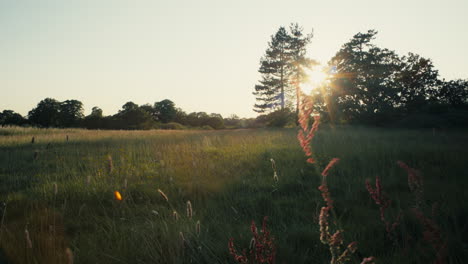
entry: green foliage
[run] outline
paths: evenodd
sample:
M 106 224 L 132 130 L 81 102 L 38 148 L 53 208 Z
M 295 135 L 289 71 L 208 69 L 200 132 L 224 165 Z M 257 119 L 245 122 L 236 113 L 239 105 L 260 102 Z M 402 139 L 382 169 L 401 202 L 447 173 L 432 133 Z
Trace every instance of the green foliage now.
M 291 127 L 295 126 L 296 118 L 296 114 L 292 112 L 288 109 L 283 109 L 285 110 L 278 110 L 271 113 L 270 113 L 264 117 L 264 121 L 267 127 Z

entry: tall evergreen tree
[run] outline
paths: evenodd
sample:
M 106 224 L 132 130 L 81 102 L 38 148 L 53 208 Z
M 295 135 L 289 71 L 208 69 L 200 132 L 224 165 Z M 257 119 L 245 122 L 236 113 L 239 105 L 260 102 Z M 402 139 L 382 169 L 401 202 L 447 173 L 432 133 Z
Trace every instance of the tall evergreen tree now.
M 293 77 L 302 81 L 303 75 L 302 67 L 306 65 L 310 62 L 305 56 L 306 51 L 305 47 L 310 42 L 312 35 L 303 35 L 302 30 L 298 24 L 291 24 L 289 31 L 284 27 L 280 27 L 276 34 L 272 36 L 265 54 L 261 59 L 259 71 L 262 75 L 258 85 L 255 85 L 255 90 L 253 93 L 256 97 L 257 102 L 254 107 L 254 111 L 261 113 L 269 112 L 273 110 L 279 109 L 283 110 L 287 103 L 287 95 L 295 94 L 292 79 Z

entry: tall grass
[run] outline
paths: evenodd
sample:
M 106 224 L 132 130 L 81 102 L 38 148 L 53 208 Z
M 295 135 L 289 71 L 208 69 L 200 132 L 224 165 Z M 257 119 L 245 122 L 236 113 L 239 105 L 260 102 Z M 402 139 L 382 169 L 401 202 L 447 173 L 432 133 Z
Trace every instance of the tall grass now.
M 227 245 L 228 238 L 235 237 L 238 248 L 248 248 L 252 237 L 249 227 L 252 220 L 259 221 L 267 215 L 269 232 L 274 237 L 277 263 L 326 263 L 331 259 L 328 247 L 320 242 L 319 216 L 323 202 L 318 186 L 322 183 L 321 171 L 333 157 L 339 157 L 340 161 L 327 176 L 327 185 L 333 197 L 338 230 L 343 230 L 343 240 L 359 242 L 358 254 L 353 254 L 350 263 L 360 263 L 365 256 L 375 256 L 377 263 L 430 263 L 433 258 L 431 245 L 421 242 L 425 227 L 413 212 L 414 195 L 408 187 L 406 171 L 396 165 L 396 160 L 403 160 L 424 175 L 424 199 L 425 204 L 439 203 L 437 214 L 429 218 L 427 208 L 423 210 L 424 215 L 436 224 L 446 242 L 447 263 L 466 263 L 468 209 L 464 202 L 468 198 L 464 188 L 468 186 L 466 166 L 468 136 L 465 131 L 446 131 L 433 134 L 431 130 L 390 130 L 353 127 L 320 127 L 312 141 L 315 164 L 308 164 L 296 138 L 297 130 L 173 131 L 111 131 L 16 129 L 1 129 L 0 144 L 0 199 L 7 205 L 2 207 L 2 222 L 0 230 L 0 248 L 12 263 L 67 263 L 72 259 L 74 263 L 233 263 Z M 377 207 L 367 191 L 365 182 L 378 176 L 385 189 L 393 201 L 385 212 L 396 217 L 400 211 L 405 216 L 395 234 L 399 243 L 397 247 L 388 238 Z M 26 227 L 32 244 L 30 249 L 24 235 Z M 121 200 L 115 199 L 115 190 L 121 194 Z M 166 201 L 157 190 L 164 191 Z M 108 168 L 112 157 L 112 171 Z M 422 221 L 429 227 L 431 223 Z

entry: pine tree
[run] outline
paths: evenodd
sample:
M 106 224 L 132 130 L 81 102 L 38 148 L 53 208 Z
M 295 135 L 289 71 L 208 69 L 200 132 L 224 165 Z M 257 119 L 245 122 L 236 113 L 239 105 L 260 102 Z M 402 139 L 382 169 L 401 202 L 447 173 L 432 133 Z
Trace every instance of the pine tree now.
M 254 111 L 261 113 L 268 112 L 279 109 L 284 110 L 290 95 L 294 95 L 294 86 L 293 80 L 302 81 L 304 76 L 303 67 L 308 65 L 312 61 L 305 57 L 306 50 L 305 48 L 312 38 L 311 34 L 304 36 L 298 24 L 291 24 L 288 32 L 285 27 L 280 27 L 276 34 L 272 36 L 265 54 L 261 59 L 259 72 L 262 74 L 260 84 L 256 85 L 253 93 L 256 97 L 257 102 L 254 107 Z

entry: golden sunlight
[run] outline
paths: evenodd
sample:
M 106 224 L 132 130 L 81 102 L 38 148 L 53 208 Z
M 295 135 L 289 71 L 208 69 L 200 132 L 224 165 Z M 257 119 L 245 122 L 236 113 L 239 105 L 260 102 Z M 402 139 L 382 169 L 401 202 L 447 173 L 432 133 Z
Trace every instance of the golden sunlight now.
M 325 82 L 324 81 L 328 78 L 328 76 L 323 70 L 319 69 L 315 69 L 311 70 L 306 70 L 306 73 L 308 77 L 308 81 L 302 84 L 301 87 L 304 93 L 309 94 L 315 89 Z

